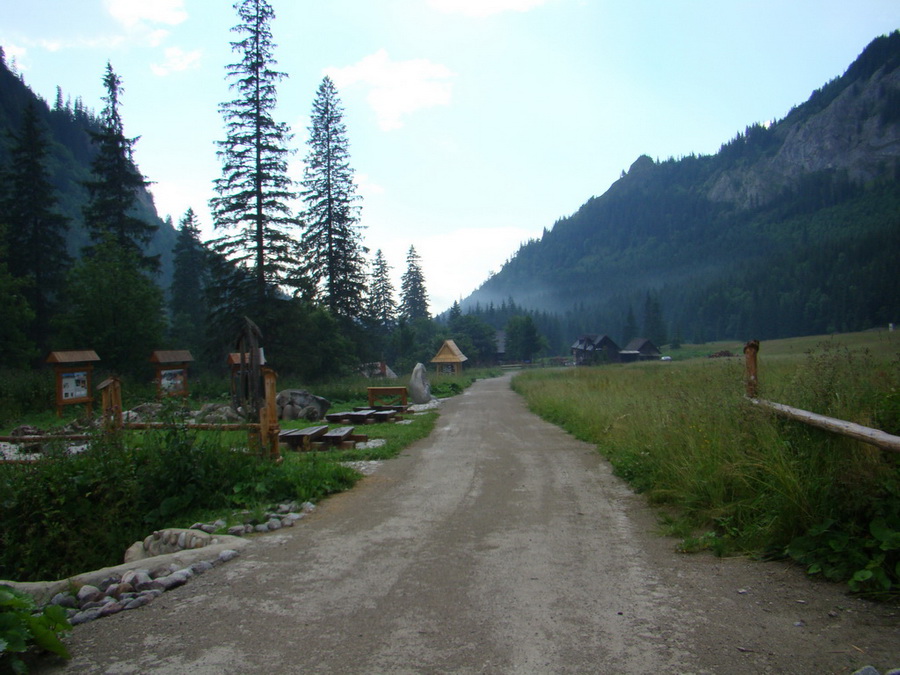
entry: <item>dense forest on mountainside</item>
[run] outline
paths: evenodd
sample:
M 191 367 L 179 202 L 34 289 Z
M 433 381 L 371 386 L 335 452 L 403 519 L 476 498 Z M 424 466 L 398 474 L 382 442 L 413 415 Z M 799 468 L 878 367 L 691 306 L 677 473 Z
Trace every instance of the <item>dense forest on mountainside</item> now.
M 77 258 L 90 239 L 84 224 L 82 209 L 88 199 L 88 192 L 83 183 L 91 179 L 90 166 L 97 153 L 97 146 L 92 143 L 90 133 L 99 131 L 100 125 L 97 115 L 85 107 L 80 97 L 65 99 L 61 89 L 57 88 L 57 97 L 52 107 L 29 88 L 21 75 L 13 71 L 4 59 L 0 59 L 0 167 L 6 166 L 12 144 L 12 135 L 21 128 L 24 112 L 29 103 L 34 103 L 40 120 L 49 135 L 50 149 L 47 166 L 59 203 L 59 211 L 72 221 L 66 237 L 66 246 L 69 254 Z M 159 255 L 161 263 L 159 284 L 168 288 L 172 274 L 172 251 L 175 241 L 175 230 L 171 223 L 163 221 L 158 215 L 150 192 L 141 190 L 135 214 L 141 219 L 159 227 L 147 248 L 148 255 Z M 104 73 L 97 72 L 98 84 Z
M 635 335 L 626 335 L 629 316 L 639 318 L 649 297 L 660 306 L 668 336 L 693 341 L 779 337 L 865 329 L 900 319 L 900 276 L 895 272 L 900 246 L 900 32 L 875 39 L 843 75 L 814 92 L 807 102 L 792 109 L 784 119 L 770 124 L 753 124 L 724 144 L 717 154 L 656 161 L 642 155 L 604 195 L 590 199 L 572 215 L 558 220 L 541 238 L 524 243 L 502 268 L 461 304 L 464 311 L 489 320 L 492 312 L 512 307 L 532 311 L 543 334 L 556 338 L 553 351 L 561 351 L 581 333 L 605 333 L 622 342 Z

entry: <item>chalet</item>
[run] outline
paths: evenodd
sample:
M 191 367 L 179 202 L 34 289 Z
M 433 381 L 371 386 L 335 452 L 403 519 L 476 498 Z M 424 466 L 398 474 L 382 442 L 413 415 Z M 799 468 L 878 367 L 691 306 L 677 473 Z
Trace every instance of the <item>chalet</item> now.
M 460 375 L 462 368 L 462 364 L 467 358 L 452 339 L 446 339 L 431 362 L 436 364 L 436 370 L 437 374 L 451 374 Z
M 571 347 L 572 354 L 575 365 L 587 365 L 597 363 L 617 361 L 620 350 L 614 341 L 607 335 L 587 334 L 579 337 Z
M 625 349 L 619 352 L 619 359 L 623 362 L 628 362 L 640 360 L 658 360 L 661 354 L 660 350 L 648 339 L 644 338 L 634 338 L 628 344 Z

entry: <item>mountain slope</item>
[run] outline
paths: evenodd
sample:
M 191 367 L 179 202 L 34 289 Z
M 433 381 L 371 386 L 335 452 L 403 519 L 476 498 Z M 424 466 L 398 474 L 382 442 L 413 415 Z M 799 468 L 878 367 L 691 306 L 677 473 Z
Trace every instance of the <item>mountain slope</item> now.
M 900 317 L 900 289 L 893 268 L 900 244 L 900 32 L 875 39 L 841 77 L 827 84 L 781 120 L 769 126 L 754 124 L 722 146 L 718 154 L 657 162 L 643 155 L 603 196 L 591 198 L 574 214 L 560 220 L 538 240 L 530 241 L 461 305 L 469 311 L 511 298 L 518 306 L 557 313 L 570 332 L 599 332 L 619 336 L 630 308 L 638 315 L 649 293 L 659 299 L 669 331 L 694 340 L 778 336 L 867 327 Z
M 76 100 L 74 106 L 58 104 L 51 110 L 44 100 L 34 94 L 27 85 L 0 60 L 0 168 L 6 164 L 11 133 L 19 133 L 21 126 L 23 112 L 29 102 L 33 102 L 47 131 L 50 147 L 48 166 L 52 181 L 58 193 L 60 211 L 71 219 L 66 245 L 71 256 L 78 258 L 83 247 L 89 243 L 89 237 L 83 223 L 82 208 L 89 198 L 82 182 L 89 179 L 91 162 L 96 152 L 87 129 L 98 130 L 99 126 L 93 115 L 82 107 L 80 100 Z M 172 251 L 176 235 L 174 228 L 159 218 L 151 194 L 143 189 L 138 196 L 137 216 L 159 227 L 146 250 L 151 255 L 160 254 L 161 268 L 157 282 L 164 288 L 169 286 L 172 275 Z

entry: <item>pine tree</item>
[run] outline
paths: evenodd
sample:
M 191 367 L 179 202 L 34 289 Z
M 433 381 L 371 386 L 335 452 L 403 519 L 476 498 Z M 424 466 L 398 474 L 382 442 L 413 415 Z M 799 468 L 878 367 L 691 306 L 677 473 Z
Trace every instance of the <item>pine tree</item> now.
M 4 223 L 0 220 L 0 295 L 3 299 L 3 321 L 0 321 L 0 367 L 19 368 L 24 364 L 41 354 L 35 353 L 35 345 L 26 334 L 25 327 L 31 324 L 34 314 L 23 293 L 23 288 L 26 284 L 26 279 L 14 277 L 9 271 L 7 262 L 9 258 L 5 243 L 6 229 Z
M 66 250 L 65 234 L 70 220 L 59 213 L 56 190 L 51 183 L 46 164 L 49 151 L 49 143 L 33 102 L 25 107 L 20 134 L 12 134 L 9 164 L 2 178 L 3 193 L 0 202 L 0 217 L 7 227 L 6 241 L 9 254 L 8 263 L 9 273 L 25 282 L 21 292 L 34 313 L 34 320 L 27 332 L 30 339 L 44 352 L 49 346 L 50 319 L 59 293 L 65 281 L 66 269 L 71 262 Z
M 82 258 L 71 270 L 66 291 L 66 311 L 58 318 L 60 347 L 70 349 L 93 348 L 101 357 L 105 367 L 119 372 L 142 373 L 146 370 L 148 355 L 161 344 L 164 327 L 162 291 L 140 268 L 137 256 L 133 249 L 122 248 L 113 237 L 108 237 L 96 245 L 91 256 Z
M 408 321 L 422 318 L 426 319 L 430 318 L 424 276 L 421 269 L 419 257 L 415 250 L 414 246 L 410 246 L 407 256 L 407 269 L 401 279 L 401 301 L 398 315 Z
M 367 314 L 380 329 L 390 329 L 396 321 L 397 306 L 394 297 L 394 288 L 390 278 L 390 268 L 383 255 L 382 250 L 378 249 L 375 256 L 369 289 Z
M 298 251 L 289 231 L 297 225 L 288 203 L 296 197 L 292 181 L 287 174 L 288 143 L 292 137 L 288 125 L 274 121 L 273 114 L 277 103 L 276 84 L 287 75 L 273 69 L 276 64 L 270 23 L 276 17 L 267 0 L 242 0 L 235 5 L 240 21 L 232 30 L 242 37 L 230 46 L 242 56 L 239 62 L 227 66 L 227 74 L 238 97 L 219 106 L 227 132 L 226 140 L 218 142 L 223 175 L 213 183 L 218 196 L 209 200 L 216 229 L 230 232 L 212 242 L 213 250 L 252 271 L 259 311 L 264 311 L 267 296 L 277 285 L 291 284 Z
M 198 350 L 203 341 L 203 325 L 206 315 L 206 302 L 205 292 L 207 281 L 207 251 L 199 237 L 199 226 L 195 213 L 189 207 L 179 224 L 179 229 L 173 252 L 173 276 L 171 285 L 169 306 L 172 323 L 170 332 L 173 341 L 193 350 Z
M 111 236 L 121 248 L 133 254 L 141 268 L 156 271 L 159 267 L 159 256 L 146 256 L 142 251 L 152 238 L 158 226 L 146 222 L 133 214 L 139 192 L 150 184 L 133 164 L 133 149 L 138 138 L 126 138 L 120 111 L 120 96 L 124 91 L 121 80 L 108 62 L 103 82 L 108 95 L 103 98 L 106 104 L 101 116 L 99 132 L 90 131 L 92 142 L 98 146 L 98 152 L 91 164 L 93 179 L 84 183 L 88 190 L 89 200 L 83 211 L 85 223 L 95 244 Z
M 327 75 L 320 85 L 313 106 L 302 194 L 307 206 L 303 247 L 307 262 L 307 273 L 324 295 L 325 304 L 337 315 L 359 318 L 362 308 L 361 300 L 365 287 L 365 250 L 359 225 L 359 207 L 354 204 L 360 199 L 355 192 L 352 169 L 349 164 L 349 147 L 343 116 L 343 110 L 333 83 Z

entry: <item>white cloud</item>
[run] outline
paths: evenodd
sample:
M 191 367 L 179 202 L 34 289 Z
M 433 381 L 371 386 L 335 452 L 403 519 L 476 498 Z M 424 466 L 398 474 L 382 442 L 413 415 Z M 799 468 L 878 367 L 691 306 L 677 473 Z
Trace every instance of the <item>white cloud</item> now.
M 456 13 L 474 17 L 484 17 L 508 11 L 525 12 L 547 3 L 550 0 L 429 0 L 429 5 L 439 11 L 446 13 Z
M 376 113 L 380 127 L 385 131 L 402 127 L 404 117 L 416 111 L 450 103 L 454 73 L 445 66 L 423 59 L 415 59 L 404 61 L 392 61 L 385 48 L 365 57 L 357 63 L 343 68 L 332 67 L 325 70 L 339 88 L 362 84 L 370 88 L 367 100 Z
M 165 61 L 160 64 L 151 64 L 151 69 L 157 76 L 165 76 L 173 72 L 178 72 L 196 68 L 199 64 L 201 53 L 199 50 L 184 52 L 180 47 L 169 47 L 164 50 Z
M 127 28 L 132 28 L 144 22 L 176 25 L 186 20 L 188 16 L 183 4 L 183 0 L 105 0 L 106 7 L 111 15 L 118 21 Z

